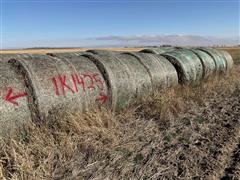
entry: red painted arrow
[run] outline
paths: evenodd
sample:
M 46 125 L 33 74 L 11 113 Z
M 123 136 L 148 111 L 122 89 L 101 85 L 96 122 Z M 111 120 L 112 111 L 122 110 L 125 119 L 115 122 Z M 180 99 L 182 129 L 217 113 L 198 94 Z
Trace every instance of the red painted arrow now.
M 100 101 L 103 105 L 108 99 L 108 95 L 107 97 L 104 93 L 100 93 L 100 95 L 96 100 Z
M 13 104 L 17 106 L 19 105 L 18 102 L 15 101 L 16 99 L 27 96 L 28 94 L 26 92 L 20 93 L 14 96 L 13 93 L 13 89 L 11 88 L 8 89 L 8 94 L 7 94 L 5 99 L 4 100 Z

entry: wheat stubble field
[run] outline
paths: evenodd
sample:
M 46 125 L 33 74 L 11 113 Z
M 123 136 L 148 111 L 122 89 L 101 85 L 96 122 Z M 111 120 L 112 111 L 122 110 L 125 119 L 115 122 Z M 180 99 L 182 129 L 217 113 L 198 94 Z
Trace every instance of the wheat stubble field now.
M 51 48 L 43 49 L 39 48 L 41 49 L 34 49 L 12 50 L 0 50 L 0 54 L 20 54 L 24 53 L 35 54 L 40 54 L 53 53 L 57 53 L 74 52 L 82 52 L 88 50 L 88 48 Z M 118 51 L 138 51 L 142 49 L 143 48 L 96 48 L 101 50 Z
M 150 97 L 144 97 L 129 108 L 116 114 L 104 109 L 92 111 L 82 115 L 75 113 L 63 114 L 58 117 L 53 117 L 41 125 L 29 124 L 25 131 L 7 140 L 1 139 L 0 164 L 0 179 L 103 179 L 236 179 L 240 179 L 240 67 L 239 62 L 239 48 L 228 48 L 226 49 L 233 57 L 236 65 L 230 74 L 210 78 L 197 85 L 187 86 L 180 86 L 156 93 Z M 24 52 L 4 51 L 8 53 L 28 53 Z M 46 53 L 46 50 L 39 50 L 39 53 Z M 33 50 L 29 53 L 38 53 Z M 116 49 L 121 51 L 126 49 Z

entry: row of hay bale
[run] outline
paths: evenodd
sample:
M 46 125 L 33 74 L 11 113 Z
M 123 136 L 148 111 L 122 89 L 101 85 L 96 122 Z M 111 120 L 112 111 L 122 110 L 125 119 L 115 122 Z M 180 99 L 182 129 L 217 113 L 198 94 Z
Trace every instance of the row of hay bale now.
M 231 57 L 228 53 L 207 48 L 188 49 L 178 48 L 167 48 L 163 49 L 147 49 L 140 52 L 113 52 L 97 50 L 92 50 L 82 53 L 57 53 L 45 55 L 11 55 L 1 56 L 0 67 L 0 134 L 8 134 L 24 127 L 24 124 L 32 120 L 41 122 L 52 116 L 57 116 L 61 114 L 76 111 L 82 112 L 90 110 L 95 107 L 107 107 L 114 111 L 120 110 L 135 102 L 139 97 L 151 94 L 155 91 L 177 85 L 178 83 L 185 84 L 195 83 L 215 73 L 230 70 L 233 65 Z
M 168 47 L 164 47 L 160 48 L 151 48 L 142 50 L 141 52 L 148 53 L 157 54 L 165 57 L 174 65 L 177 70 L 179 76 L 179 80 L 181 84 L 187 84 L 195 82 L 209 77 L 210 75 L 218 73 L 227 72 L 233 68 L 233 60 L 230 54 L 225 51 L 212 48 L 201 47 L 195 48 Z

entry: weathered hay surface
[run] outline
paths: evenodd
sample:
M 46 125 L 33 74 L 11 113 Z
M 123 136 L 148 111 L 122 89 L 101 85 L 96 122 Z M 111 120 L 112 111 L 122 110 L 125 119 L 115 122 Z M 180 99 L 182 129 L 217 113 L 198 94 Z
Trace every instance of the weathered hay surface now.
M 216 69 L 216 67 L 214 59 L 207 53 L 203 51 L 196 49 L 188 49 L 194 52 L 198 57 L 201 61 L 203 66 L 203 78 L 206 78 L 215 73 Z
M 92 49 L 85 51 L 91 53 L 98 55 L 114 55 L 120 53 L 119 51 L 115 51 L 103 50 L 95 49 Z
M 48 53 L 46 54 L 52 57 L 57 57 L 72 58 L 74 56 L 80 56 L 78 55 L 83 53 L 81 52 L 73 52 L 69 53 Z
M 223 57 L 221 53 L 217 50 L 212 48 L 200 47 L 198 48 L 196 48 L 207 53 L 214 59 L 216 68 L 216 72 L 225 72 L 227 69 L 227 63 L 225 57 Z
M 44 55 L 40 55 L 32 57 L 17 59 L 9 61 L 24 74 L 27 79 L 26 83 L 28 87 L 31 87 L 31 94 L 34 100 L 31 106 L 35 106 L 35 116 L 39 116 L 40 119 L 44 119 L 53 114 L 54 116 L 58 114 L 59 111 L 64 112 L 69 112 L 77 110 L 81 112 L 87 109 L 90 105 L 98 103 L 101 99 L 101 95 L 105 95 L 106 91 L 106 86 L 104 82 L 100 73 L 97 68 L 92 62 L 87 59 L 83 57 L 79 57 L 73 58 L 68 60 L 64 58 L 60 58 L 52 57 Z
M 174 86 L 178 84 L 178 76 L 176 70 L 172 64 L 165 58 L 162 56 L 154 54 L 147 53 L 131 52 L 126 52 L 128 53 L 124 53 L 132 56 L 138 59 L 147 70 L 149 75 L 151 79 L 152 85 L 152 89 L 155 91 L 166 88 Z
M 170 52 L 176 50 L 176 48 L 174 47 L 157 47 L 155 48 L 147 48 L 140 51 L 141 52 L 145 53 L 160 54 L 167 52 Z
M 96 101 L 97 103 L 99 101 L 101 105 L 106 105 L 109 103 L 107 99 L 108 97 L 108 90 L 107 85 L 100 71 L 97 67 L 92 61 L 87 58 L 83 56 L 80 56 L 84 53 L 81 52 L 77 53 L 71 53 L 57 54 L 53 54 L 53 58 L 54 56 L 63 60 L 70 63 L 74 68 L 78 74 L 82 75 L 82 77 L 85 83 L 84 87 L 85 91 L 84 92 L 85 102 L 83 102 L 84 108 L 83 107 L 84 110 L 89 109 L 96 105 Z M 104 98 L 106 98 L 106 103 L 104 99 Z M 100 99 L 103 98 L 102 100 Z
M 29 55 L 27 54 L 0 54 L 0 61 L 2 61 L 6 62 L 10 60 L 12 58 L 18 58 L 25 57 L 29 57 Z
M 227 51 L 218 49 L 218 50 L 222 55 L 223 56 L 225 57 L 227 67 L 227 71 L 231 70 L 233 68 L 234 64 L 233 58 L 232 57 Z
M 83 55 L 91 59 L 98 67 L 100 69 L 106 80 L 109 88 L 111 103 L 111 110 L 116 111 L 126 107 L 130 104 L 134 102 L 138 97 L 147 93 L 148 92 L 152 91 L 151 87 L 151 80 L 147 71 L 144 66 L 140 63 L 138 59 L 132 56 L 127 54 L 103 55 L 96 55 L 91 53 L 87 53 Z
M 193 83 L 199 81 L 203 78 L 203 67 L 201 61 L 196 54 L 195 55 L 192 51 L 185 49 L 177 49 L 177 50 L 161 54 L 165 57 L 173 64 L 176 69 L 178 73 L 179 81 L 180 84 L 188 84 Z
M 25 88 L 24 83 L 23 77 L 17 74 L 14 70 L 8 63 L 4 62 L 0 62 L 0 135 L 4 136 L 8 136 L 15 132 L 17 130 L 19 130 L 23 128 L 25 123 L 29 122 L 31 119 L 31 113 L 28 104 L 27 93 Z

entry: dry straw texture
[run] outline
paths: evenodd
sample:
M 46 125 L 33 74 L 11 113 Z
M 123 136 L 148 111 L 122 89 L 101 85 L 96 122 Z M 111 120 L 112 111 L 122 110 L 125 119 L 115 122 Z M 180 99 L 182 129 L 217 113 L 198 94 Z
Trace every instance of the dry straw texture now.
M 3 135 L 7 136 L 10 134 L 14 133 L 15 129 L 22 128 L 24 124 L 30 121 L 31 121 L 31 115 L 30 110 L 28 105 L 28 101 L 26 93 L 27 93 L 27 89 L 25 88 L 24 83 L 23 77 L 18 75 L 15 71 L 8 63 L 4 62 L 0 62 L 0 73 L 1 71 L 0 80 L 0 134 Z M 13 98 L 17 96 L 18 95 L 23 97 L 19 99 L 15 98 Z

